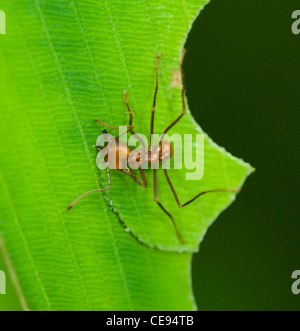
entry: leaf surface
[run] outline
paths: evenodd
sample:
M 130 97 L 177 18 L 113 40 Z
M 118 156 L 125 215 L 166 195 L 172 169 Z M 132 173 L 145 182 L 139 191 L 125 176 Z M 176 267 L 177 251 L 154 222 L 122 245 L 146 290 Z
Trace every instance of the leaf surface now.
M 123 100 L 123 90 L 128 90 L 129 99 L 134 115 L 135 132 L 149 134 L 151 109 L 155 82 L 155 59 L 158 52 L 162 53 L 159 73 L 160 80 L 155 127 L 155 133 L 161 133 L 181 112 L 180 86 L 173 87 L 172 81 L 178 72 L 180 59 L 186 37 L 197 14 L 207 1 L 200 0 L 183 1 L 75 0 L 48 1 L 44 0 L 3 0 L 0 7 L 7 15 L 7 35 L 0 37 L 0 227 L 4 249 L 18 280 L 17 286 L 25 308 L 36 310 L 97 310 L 189 310 L 194 308 L 190 283 L 190 252 L 197 251 L 199 243 L 211 222 L 234 200 L 234 195 L 229 193 L 207 195 L 188 207 L 179 210 L 163 176 L 163 172 L 159 170 L 159 199 L 173 215 L 187 244 L 181 245 L 169 220 L 153 201 L 152 172 L 147 170 L 149 188 L 144 190 L 123 174 L 112 173 L 112 191 L 89 196 L 70 212 L 66 212 L 66 207 L 82 193 L 108 185 L 105 171 L 97 170 L 95 143 L 103 128 L 94 123 L 95 118 L 114 126 L 127 125 L 128 117 Z M 185 181 L 186 170 L 172 170 L 170 176 L 181 200 L 186 200 L 203 190 L 224 187 L 240 187 L 252 168 L 247 164 L 233 157 L 217 146 L 207 137 L 205 143 L 205 175 L 202 181 Z M 181 134 L 202 132 L 189 113 L 171 132 Z

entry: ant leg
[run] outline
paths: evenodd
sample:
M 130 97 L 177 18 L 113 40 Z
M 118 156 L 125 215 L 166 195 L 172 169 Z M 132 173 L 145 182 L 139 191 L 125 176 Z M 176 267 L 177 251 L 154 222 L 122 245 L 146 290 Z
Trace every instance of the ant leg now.
M 164 141 L 163 140 L 168 131 L 178 123 L 183 117 L 186 113 L 186 109 L 185 92 L 185 88 L 184 84 L 182 90 L 181 94 L 182 100 L 182 105 L 183 109 L 182 112 L 175 121 L 170 124 L 165 130 L 162 135 L 160 139 L 160 141 Z
M 155 116 L 156 102 L 158 92 L 159 84 L 158 74 L 158 70 L 161 54 L 162 53 L 158 53 L 156 63 L 156 83 L 154 95 L 152 110 L 151 122 L 150 135 L 150 144 L 151 146 L 152 139 L 152 135 L 154 131 L 154 120 Z
M 179 208 L 182 208 L 188 205 L 200 197 L 206 194 L 211 193 L 217 193 L 221 192 L 228 193 L 238 193 L 241 191 L 238 189 L 217 189 L 204 191 L 200 193 L 193 198 L 187 202 L 183 204 L 180 203 L 178 196 L 172 183 L 169 177 L 167 169 L 164 169 L 165 175 L 168 183 L 171 189 L 175 199 L 177 203 Z
M 129 128 L 132 128 L 129 131 L 141 144 L 143 147 L 145 151 L 146 149 L 145 144 L 143 140 L 133 131 L 133 114 L 132 112 L 129 104 L 127 91 L 124 91 L 124 101 L 127 107 L 128 112 L 129 116 Z
M 124 91 L 124 100 L 127 107 L 128 112 L 129 116 L 129 127 L 131 127 L 133 122 L 133 114 L 130 107 L 128 100 L 128 96 L 127 91 Z
M 84 194 L 75 200 L 67 209 L 68 210 L 72 209 L 78 202 L 88 195 L 94 193 L 100 192 L 107 191 L 111 189 L 111 180 L 110 175 L 109 168 L 107 168 L 107 172 L 108 178 L 109 187 L 104 189 L 99 189 L 88 192 Z
M 99 124 L 113 130 L 119 130 L 119 127 L 114 127 L 106 124 L 97 119 L 94 120 L 94 121 Z M 129 108 L 130 119 L 128 128 L 128 132 L 131 132 L 132 131 L 134 127 L 132 125 L 132 114 Z
M 142 178 L 142 182 L 132 173 L 128 170 L 119 170 L 130 177 L 140 186 L 144 188 L 147 188 L 147 182 L 145 174 L 142 168 L 139 168 L 139 171 Z
M 128 124 L 129 131 L 130 133 L 133 129 L 133 125 L 132 127 L 133 119 L 133 115 L 128 102 L 127 91 L 124 91 L 124 96 L 125 104 L 126 104 L 129 115 L 129 126 Z M 99 124 L 113 130 L 119 130 L 119 127 L 115 127 L 108 125 L 103 122 L 99 120 L 95 119 L 94 121 Z
M 143 183 L 145 188 L 147 188 L 147 181 L 144 170 L 141 168 L 139 168 L 139 170 Z
M 182 103 L 182 113 L 179 115 L 177 119 L 168 126 L 163 133 L 163 134 L 160 139 L 160 141 L 164 141 L 163 140 L 168 131 L 178 123 L 183 117 L 186 113 L 186 108 L 185 91 L 186 91 L 184 79 L 183 69 L 183 65 L 184 57 L 186 53 L 186 50 L 184 50 L 182 56 L 181 60 L 180 67 L 182 82 L 182 89 L 181 93 Z
M 169 218 L 170 219 L 178 237 L 182 245 L 183 244 L 186 243 L 185 242 L 179 230 L 173 217 L 163 206 L 158 200 L 157 193 L 157 170 L 155 169 L 153 169 L 154 177 L 154 200 L 162 210 Z

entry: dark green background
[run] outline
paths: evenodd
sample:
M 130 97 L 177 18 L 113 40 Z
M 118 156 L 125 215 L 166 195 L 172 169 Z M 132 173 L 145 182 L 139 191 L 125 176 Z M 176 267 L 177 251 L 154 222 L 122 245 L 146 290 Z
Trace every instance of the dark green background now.
M 187 43 L 187 53 L 184 67 L 186 75 L 189 103 L 195 117 L 205 131 L 219 144 L 235 155 L 248 161 L 258 170 L 250 178 L 235 204 L 220 216 L 218 221 L 210 228 L 199 253 L 194 257 L 193 270 L 194 291 L 200 310 L 300 310 L 300 296 L 294 296 L 291 291 L 291 272 L 300 269 L 299 185 L 299 145 L 298 134 L 300 106 L 300 64 L 300 35 L 296 36 L 291 33 L 292 12 L 300 7 L 299 0 L 212 0 L 196 21 Z M 0 310 L 20 309 L 12 288 L 8 285 L 7 296 L 0 296 Z M 1 260 L 0 269 L 6 270 Z
M 195 117 L 205 131 L 219 144 L 235 155 L 243 158 L 251 163 L 257 170 L 249 179 L 235 204 L 225 212 L 209 230 L 198 254 L 194 257 L 193 274 L 194 287 L 199 309 L 246 310 L 300 310 L 300 296 L 294 296 L 291 291 L 291 272 L 300 268 L 299 177 L 299 159 L 300 67 L 300 35 L 293 35 L 291 31 L 292 20 L 291 16 L 293 11 L 300 8 L 299 0 L 280 1 L 276 0 L 213 0 L 201 14 L 194 27 L 187 44 L 188 51 L 185 66 L 189 103 Z

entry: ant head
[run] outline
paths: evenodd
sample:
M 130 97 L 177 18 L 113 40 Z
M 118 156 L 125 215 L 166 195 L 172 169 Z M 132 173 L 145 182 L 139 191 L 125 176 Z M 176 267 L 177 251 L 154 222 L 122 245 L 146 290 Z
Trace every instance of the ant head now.
M 97 138 L 96 145 L 97 149 L 100 151 L 104 148 L 108 146 L 110 144 L 115 143 L 115 139 L 112 135 L 108 134 L 106 130 L 103 130 L 101 135 Z

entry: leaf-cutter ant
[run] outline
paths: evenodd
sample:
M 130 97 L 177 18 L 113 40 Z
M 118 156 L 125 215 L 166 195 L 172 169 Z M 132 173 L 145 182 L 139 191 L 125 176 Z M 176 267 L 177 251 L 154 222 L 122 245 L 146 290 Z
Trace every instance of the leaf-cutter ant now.
M 152 146 L 152 135 L 154 132 L 154 128 L 156 104 L 157 97 L 159 86 L 158 71 L 161 54 L 159 52 L 156 62 L 156 82 L 151 115 L 150 138 L 150 145 L 147 149 L 144 145 L 144 152 L 139 154 L 140 162 L 145 155 L 145 162 L 152 163 L 157 162 L 161 165 L 166 159 L 170 159 L 173 155 L 172 146 L 169 144 L 164 145 L 162 142 L 165 136 L 183 117 L 186 113 L 185 90 L 184 81 L 181 92 L 182 104 L 183 109 L 181 114 L 166 128 L 160 138 L 159 142 L 156 146 Z M 167 169 L 163 169 L 166 179 L 179 208 L 183 208 L 205 194 L 219 192 L 233 192 L 238 193 L 240 189 L 214 189 L 201 192 L 191 199 L 183 204 L 181 203 L 169 176 Z M 120 160 L 128 163 L 131 153 L 130 148 L 117 137 L 114 141 L 117 143 L 110 145 L 106 143 L 106 147 L 110 148 L 110 153 L 115 154 L 116 165 L 118 165 Z M 173 217 L 160 202 L 158 198 L 157 175 L 157 169 L 153 169 L 154 187 L 154 201 L 168 217 L 172 223 L 178 238 L 183 245 L 185 242 L 179 230 Z M 147 180 L 144 171 L 141 166 L 138 169 L 141 177 L 140 181 L 136 176 L 129 168 L 125 169 L 122 169 L 117 166 L 114 170 L 123 172 L 126 175 L 130 177 L 140 186 L 147 189 Z M 107 188 L 94 190 L 86 193 L 75 200 L 68 208 L 69 211 L 72 208 L 84 197 L 92 193 L 107 191 L 112 189 L 110 173 L 110 168 L 108 165 L 107 171 L 109 187 Z M 125 90 L 124 95 L 124 99 L 129 116 L 128 132 L 133 135 L 139 140 L 138 135 L 135 134 L 133 124 L 133 115 L 128 100 L 127 93 Z M 114 130 L 120 129 L 117 127 L 113 127 L 95 119 L 95 122 L 108 128 Z M 97 146 L 98 150 L 101 151 L 101 147 Z M 182 63 L 181 65 L 181 73 L 182 71 Z M 107 133 L 104 129 L 103 133 Z M 143 144 L 142 140 L 139 141 Z

